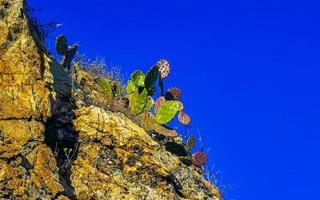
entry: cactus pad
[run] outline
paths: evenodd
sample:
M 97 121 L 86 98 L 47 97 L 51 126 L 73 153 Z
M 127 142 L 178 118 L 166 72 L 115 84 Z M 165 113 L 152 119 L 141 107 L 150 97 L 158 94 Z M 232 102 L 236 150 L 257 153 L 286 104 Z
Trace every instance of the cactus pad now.
M 188 149 L 182 144 L 181 144 L 174 142 L 167 142 L 165 145 L 165 149 L 170 152 L 178 156 L 187 156 L 189 153 Z
M 160 107 L 157 111 L 156 114 L 156 122 L 163 125 L 163 124 L 167 124 L 169 122 L 175 117 L 177 113 L 180 109 L 180 102 L 176 101 L 165 101 Z
M 181 162 L 187 166 L 193 165 L 192 164 L 193 162 L 191 161 L 193 160 L 188 157 L 180 156 L 179 159 Z
M 157 112 L 157 111 L 164 102 L 166 101 L 164 97 L 160 96 L 156 101 L 154 105 L 154 111 Z
M 108 80 L 106 79 L 101 79 L 99 85 L 100 83 L 100 85 L 103 90 L 104 94 L 106 98 L 106 100 L 110 101 L 108 102 L 112 101 L 113 97 L 113 94 L 112 89 L 110 85 Z
M 134 84 L 141 87 L 144 87 L 145 75 L 141 70 L 137 70 L 131 74 L 131 79 Z
M 147 90 L 145 89 L 143 89 L 141 93 L 135 92 L 129 95 L 128 96 L 129 100 L 129 104 L 130 112 L 134 115 L 138 115 L 142 113 L 144 111 L 146 104 L 148 96 Z
M 133 93 L 137 92 L 137 90 L 134 83 L 130 80 L 129 80 L 126 87 L 126 91 L 128 95 Z
M 66 37 L 63 35 L 59 35 L 56 39 L 56 44 L 55 42 L 57 52 L 61 55 L 66 55 L 68 51 L 68 46 Z
M 152 97 L 150 95 L 147 100 L 145 111 L 146 109 L 146 111 L 150 111 L 154 105 L 155 102 L 154 101 Z
M 159 71 L 158 66 L 153 66 L 147 73 L 147 75 L 146 75 L 144 84 L 147 90 L 149 95 L 152 96 L 153 96 L 153 95 L 155 91 L 155 83 L 157 80 L 159 76 Z

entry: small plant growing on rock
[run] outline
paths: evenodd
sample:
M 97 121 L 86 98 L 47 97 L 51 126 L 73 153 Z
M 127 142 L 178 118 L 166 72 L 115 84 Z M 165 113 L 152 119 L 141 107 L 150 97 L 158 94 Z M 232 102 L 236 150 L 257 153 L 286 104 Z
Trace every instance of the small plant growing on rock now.
M 72 61 L 76 54 L 78 47 L 77 43 L 71 46 L 68 46 L 67 40 L 65 36 L 64 35 L 60 35 L 56 38 L 56 42 L 55 44 L 58 55 L 59 54 L 63 56 L 63 58 L 61 62 L 62 65 L 70 74 Z
M 195 144 L 195 137 L 193 136 L 189 136 L 187 142 L 187 146 L 191 152 L 191 150 L 192 150 Z

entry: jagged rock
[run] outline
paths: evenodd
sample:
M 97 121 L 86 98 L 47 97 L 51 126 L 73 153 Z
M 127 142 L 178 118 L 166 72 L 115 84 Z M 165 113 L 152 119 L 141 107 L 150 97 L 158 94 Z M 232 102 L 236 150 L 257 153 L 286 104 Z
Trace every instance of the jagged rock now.
M 24 0 L 0 0 L 0 178 L 0 199 L 105 199 L 109 200 L 132 199 L 142 200 L 147 199 L 206 199 L 221 200 L 218 189 L 204 179 L 200 170 L 196 170 L 194 166 L 186 166 L 180 162 L 179 157 L 165 150 L 163 143 L 158 141 L 148 129 L 153 126 L 140 120 L 126 112 L 127 102 L 125 98 L 118 97 L 111 103 L 104 100 L 104 92 L 98 84 L 99 78 L 83 71 L 79 71 L 74 77 L 70 77 L 60 64 L 48 56 L 35 28 L 28 17 Z M 173 140 L 182 142 L 175 131 L 165 130 L 169 136 L 174 136 Z
M 50 85 L 52 82 L 52 78 L 49 68 L 48 58 L 45 51 L 42 47 L 36 34 L 30 27 L 23 0 L 0 0 L 0 10 L 1 14 L 0 25 L 0 135 L 0 199 L 50 199 L 63 190 L 62 186 L 59 182 L 59 174 L 55 159 L 50 149 L 44 143 L 45 122 L 51 115 L 51 98 L 54 94 L 50 92 Z
M 74 123 L 75 128 L 79 133 L 80 148 L 77 157 L 72 166 L 71 182 L 75 190 L 76 195 L 81 199 L 88 199 L 92 198 L 99 199 L 189 199 L 219 199 L 219 194 L 216 188 L 208 183 L 201 175 L 184 165 L 179 161 L 178 157 L 168 152 L 150 137 L 144 130 L 121 113 L 110 112 L 98 107 L 91 106 L 82 108 L 77 111 L 77 117 Z

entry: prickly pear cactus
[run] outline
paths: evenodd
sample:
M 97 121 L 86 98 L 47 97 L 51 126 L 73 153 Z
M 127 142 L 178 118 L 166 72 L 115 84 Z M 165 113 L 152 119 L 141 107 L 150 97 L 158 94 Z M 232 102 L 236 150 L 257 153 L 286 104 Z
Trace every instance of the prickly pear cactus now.
M 71 64 L 73 59 L 76 54 L 78 47 L 78 45 L 76 44 L 72 45 L 69 49 L 66 37 L 63 35 L 59 35 L 56 39 L 56 49 L 58 53 L 58 54 L 63 55 L 63 60 L 62 58 L 61 64 L 62 64 L 64 68 L 68 70 L 68 72 L 71 72 Z
M 174 142 L 167 142 L 165 145 L 165 149 L 170 152 L 178 156 L 183 156 L 183 157 L 188 155 L 189 153 L 189 152 L 185 145 Z
M 188 166 L 191 166 L 193 164 L 192 159 L 188 157 L 180 156 L 179 159 L 182 163 Z
M 55 42 L 56 49 L 58 53 L 58 54 L 62 55 L 66 55 L 68 51 L 68 46 L 66 37 L 63 35 L 59 35 L 56 39 L 56 44 Z
M 157 111 L 166 100 L 165 99 L 163 96 L 160 96 L 156 101 L 154 105 L 154 110 L 156 114 Z
M 134 83 L 132 82 L 134 81 L 129 80 L 126 86 L 126 91 L 128 96 L 129 95 L 133 93 L 137 92 L 137 89 Z
M 129 105 L 130 111 L 133 115 L 137 115 L 141 114 L 144 110 L 145 109 L 148 98 L 148 94 L 146 89 L 144 88 L 141 93 L 137 92 L 131 93 L 133 94 L 128 95 L 129 101 Z
M 147 75 L 146 75 L 144 84 L 148 92 L 149 96 L 153 96 L 153 95 L 155 92 L 155 86 L 154 86 L 156 81 L 158 80 L 159 76 L 159 70 L 158 66 L 153 66 L 147 73 Z
M 122 92 L 122 86 L 120 82 L 116 82 L 114 86 L 113 91 L 114 96 L 118 97 L 121 96 Z
M 146 109 L 146 111 L 150 111 L 154 105 L 155 102 L 154 101 L 152 97 L 150 95 L 147 100 L 145 111 Z
M 99 83 L 100 85 L 103 90 L 105 97 L 107 101 L 111 102 L 113 98 L 113 92 L 109 82 L 107 79 L 101 79 Z
M 76 54 L 78 47 L 78 46 L 79 45 L 75 44 L 70 47 L 70 48 L 67 52 L 67 54 L 65 54 L 63 59 L 61 63 L 66 69 L 70 70 L 70 68 L 72 61 Z
M 138 86 L 143 87 L 145 86 L 145 75 L 141 70 L 137 70 L 131 74 L 131 80 L 134 84 Z
M 200 151 L 198 152 L 196 152 L 193 156 L 192 161 L 193 159 L 193 164 L 194 164 L 199 167 L 203 166 L 207 161 L 207 159 L 208 159 L 206 154 L 204 152 Z
M 178 101 L 165 101 L 160 107 L 157 111 L 156 114 L 156 122 L 163 125 L 168 123 L 169 122 L 176 116 L 177 112 L 179 112 L 180 108 L 180 102 Z
M 178 117 L 178 119 L 181 124 L 185 126 L 188 126 L 190 124 L 191 120 L 190 116 L 185 113 L 182 111 L 180 111 Z
M 174 87 L 170 88 L 166 93 L 165 96 L 167 100 L 176 100 L 180 101 L 180 100 L 182 93 L 180 89 L 176 87 Z

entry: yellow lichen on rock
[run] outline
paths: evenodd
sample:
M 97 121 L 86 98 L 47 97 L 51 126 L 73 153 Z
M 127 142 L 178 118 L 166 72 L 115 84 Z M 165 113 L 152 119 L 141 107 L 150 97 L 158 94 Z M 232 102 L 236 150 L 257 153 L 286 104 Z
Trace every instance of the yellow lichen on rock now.
M 210 197 L 213 199 L 220 199 L 218 190 L 214 187 L 209 186 L 202 176 L 181 163 L 178 158 L 165 150 L 146 133 L 145 130 L 134 123 L 122 113 L 114 113 L 97 107 L 91 106 L 89 107 L 84 107 L 76 111 L 76 118 L 73 123 L 75 128 L 79 133 L 80 146 L 77 158 L 73 163 L 71 170 L 72 170 L 71 182 L 77 196 L 81 199 L 92 197 L 106 199 L 194 199 L 200 199 Z M 173 177 L 185 183 L 183 188 L 181 188 L 181 196 L 177 195 L 176 191 L 178 187 L 171 178 Z M 201 188 L 195 185 L 201 183 Z M 183 170 L 185 174 L 180 173 Z

